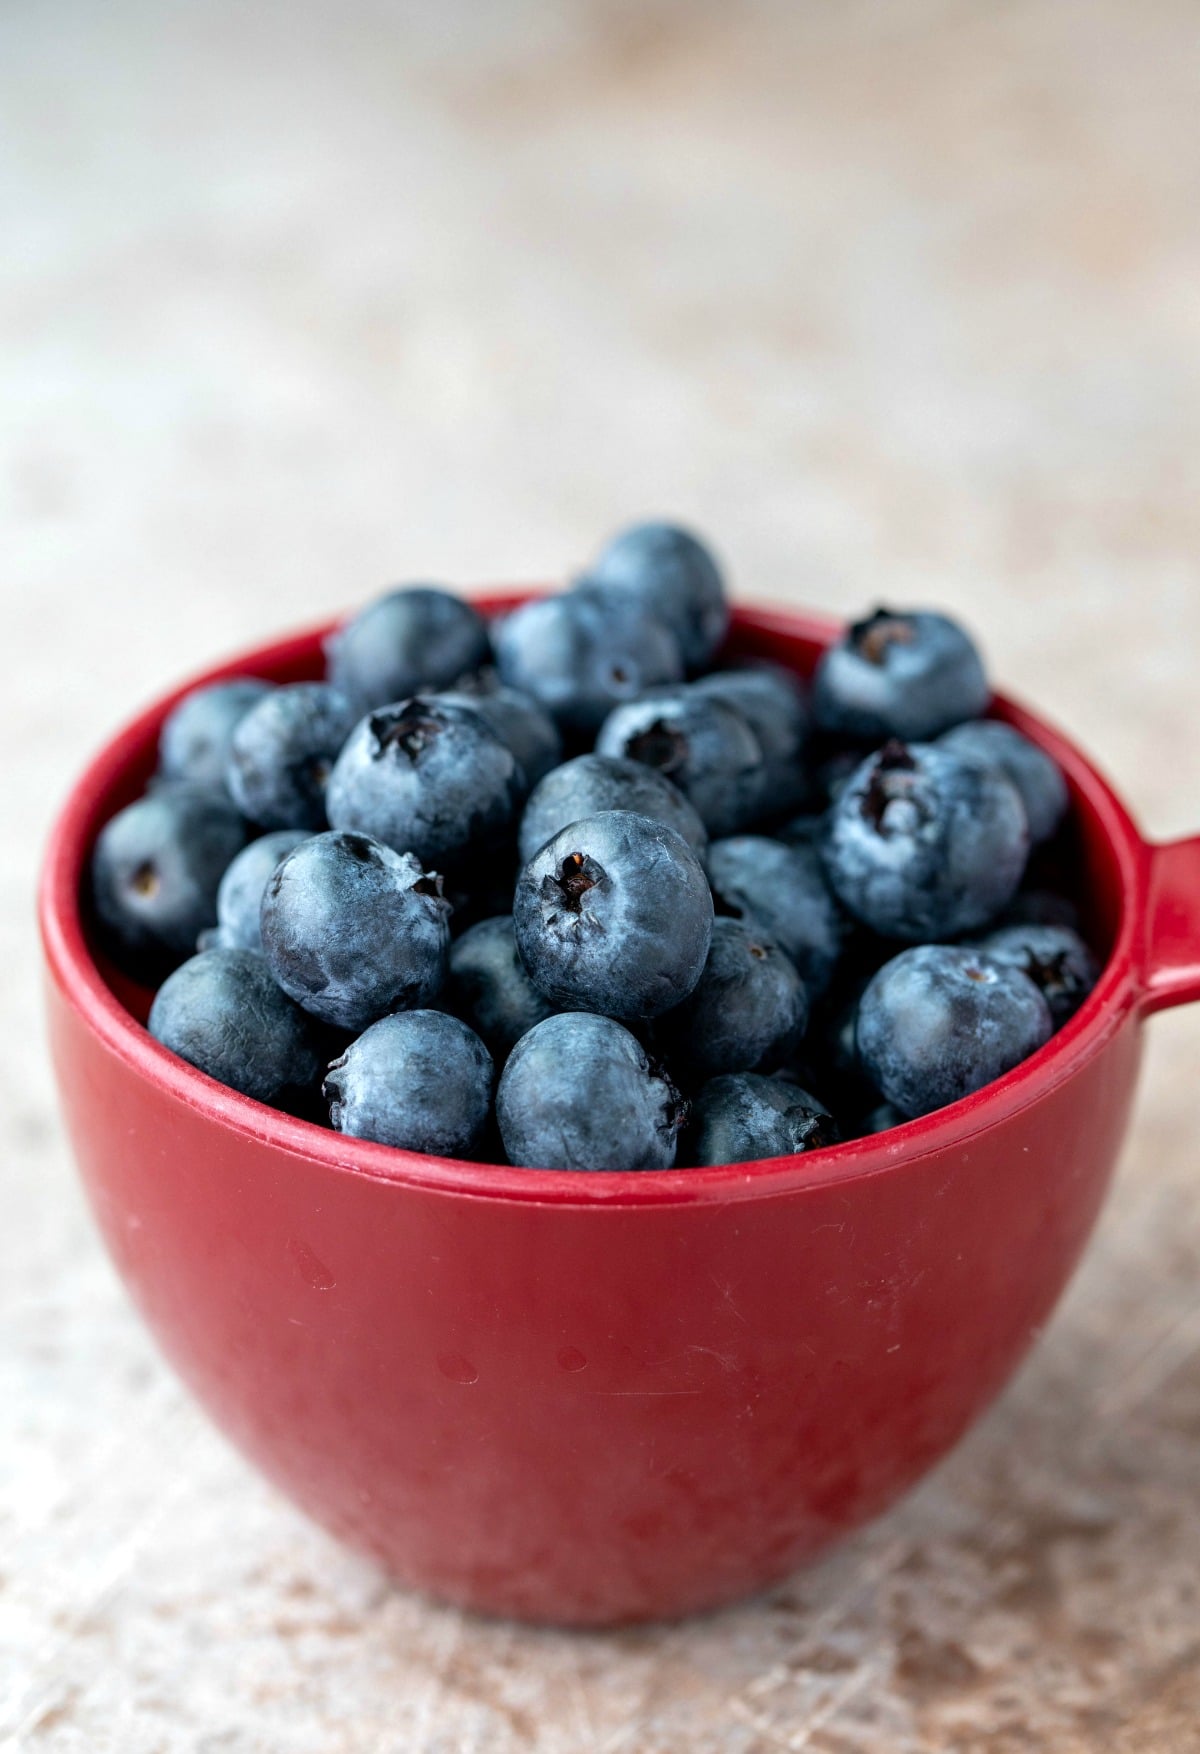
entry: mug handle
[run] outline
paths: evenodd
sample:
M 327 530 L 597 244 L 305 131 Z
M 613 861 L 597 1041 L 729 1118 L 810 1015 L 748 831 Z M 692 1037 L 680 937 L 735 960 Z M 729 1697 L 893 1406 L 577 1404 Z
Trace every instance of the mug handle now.
M 1148 867 L 1147 898 L 1142 958 L 1143 974 L 1143 1009 L 1148 1013 L 1200 999 L 1200 836 L 1182 841 L 1147 846 Z

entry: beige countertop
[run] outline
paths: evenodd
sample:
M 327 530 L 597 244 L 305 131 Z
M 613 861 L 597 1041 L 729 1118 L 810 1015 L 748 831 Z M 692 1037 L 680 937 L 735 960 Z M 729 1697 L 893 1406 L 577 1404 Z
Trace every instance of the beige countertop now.
M 2 689 L 7 831 L 0 838 L 0 1161 L 0 1749 L 127 1754 L 694 1754 L 1183 1751 L 1200 1749 L 1200 1016 L 1155 1020 L 1135 1128 L 1095 1245 L 1037 1353 L 983 1427 L 894 1514 L 770 1597 L 700 1623 L 602 1638 L 484 1625 L 399 1595 L 303 1521 L 227 1449 L 162 1366 L 103 1258 L 66 1155 L 40 1038 L 29 897 L 37 846 L 72 770 L 131 706 L 206 658 L 353 601 L 402 576 L 470 582 L 561 574 L 619 520 L 654 509 L 694 518 L 726 551 L 738 594 L 852 610 L 878 599 L 941 601 L 971 620 L 1001 677 L 1093 746 L 1156 835 L 1200 829 L 1200 175 L 1196 9 L 1182 0 L 991 4 L 508 0 L 492 5 L 42 3 L 0 13 Z

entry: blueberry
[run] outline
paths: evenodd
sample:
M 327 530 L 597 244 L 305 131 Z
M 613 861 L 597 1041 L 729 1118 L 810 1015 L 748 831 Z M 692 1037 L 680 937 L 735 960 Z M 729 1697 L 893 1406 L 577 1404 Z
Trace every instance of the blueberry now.
M 825 857 L 829 878 L 841 902 L 880 935 L 910 942 L 952 937 L 984 926 L 1014 897 L 1023 873 L 1029 849 L 1028 823 L 1018 791 L 1002 772 L 967 761 L 938 745 L 905 746 L 893 742 L 863 763 L 833 807 Z
M 411 585 L 386 593 L 341 625 L 326 642 L 328 680 L 351 700 L 358 714 L 420 693 L 450 687 L 460 676 L 485 664 L 489 655 L 488 625 L 473 605 L 437 586 Z
M 770 1070 L 783 1063 L 796 1048 L 804 1032 L 808 1013 L 808 994 L 794 966 L 771 939 L 751 925 L 728 917 L 714 920 L 712 942 L 700 981 L 686 1001 L 660 1019 L 654 1039 L 676 1071 L 691 1084 L 726 1073 Z
M 884 1097 L 908 1117 L 929 1113 L 976 1091 L 1019 1064 L 1049 1039 L 1053 1026 L 1049 1006 L 1035 985 L 1021 969 L 965 946 L 926 945 L 905 951 L 884 966 L 868 985 L 859 1006 L 857 1036 L 860 1059 Z
M 858 1134 L 862 1137 L 877 1135 L 905 1124 L 909 1118 L 893 1104 L 885 1101 L 877 1104 L 864 1115 L 859 1123 Z
M 1062 926 L 1078 932 L 1081 925 L 1080 909 L 1067 897 L 1054 891 L 1038 888 L 1022 888 L 997 919 L 997 926 L 1012 924 L 1017 925 Z
M 565 732 L 591 736 L 615 704 L 633 698 L 651 686 L 681 681 L 684 666 L 677 639 L 660 621 L 639 607 L 583 586 L 567 594 L 530 601 L 506 616 L 494 634 L 498 669 L 502 682 L 533 697 Z
M 316 1084 L 323 1064 L 317 1031 L 311 1019 L 278 988 L 261 956 L 239 948 L 214 948 L 192 957 L 169 976 L 157 993 L 149 1015 L 148 1030 L 164 1046 L 221 1083 L 264 1103 L 276 1105 Z
M 509 826 L 525 790 L 524 777 L 513 751 L 473 705 L 425 695 L 369 713 L 352 732 L 332 772 L 327 793 L 327 810 L 332 827 L 369 834 L 397 850 L 412 852 L 426 864 L 453 862 L 473 850 L 484 852 L 500 840 Z
M 676 634 L 688 670 L 694 672 L 705 668 L 723 641 L 730 619 L 722 575 L 713 555 L 699 539 L 682 527 L 662 522 L 648 522 L 623 530 L 608 543 L 589 573 L 589 580 L 656 615 Z
M 682 835 L 702 861 L 708 845 L 708 834 L 693 807 L 674 784 L 656 769 L 629 759 L 592 753 L 581 755 L 557 767 L 537 784 L 525 808 L 519 831 L 519 854 L 526 863 L 553 834 L 579 818 L 614 809 L 629 810 L 662 822 Z
M 299 683 L 273 690 L 243 716 L 233 732 L 227 769 L 227 786 L 238 807 L 250 820 L 266 828 L 321 829 L 325 823 L 325 789 L 333 764 L 354 723 L 353 711 L 345 697 L 323 683 Z
M 438 994 L 445 978 L 449 911 L 438 875 L 424 873 L 418 860 L 360 834 L 331 832 L 307 838 L 273 871 L 263 898 L 261 918 L 264 955 L 279 985 L 307 1011 L 342 1030 L 360 1031 L 389 1011 L 427 1006 Z
M 786 1080 L 747 1073 L 719 1076 L 706 1084 L 695 1102 L 687 1148 L 690 1162 L 700 1166 L 747 1162 L 802 1153 L 836 1144 L 840 1136 L 836 1123 L 825 1107 L 808 1092 Z
M 807 731 L 807 708 L 803 688 L 797 676 L 780 666 L 767 664 L 714 672 L 693 682 L 693 690 L 722 699 L 742 712 L 762 747 L 765 765 L 763 808 L 775 817 L 797 808 L 808 793 L 808 779 L 801 762 Z
M 813 996 L 827 988 L 841 952 L 845 928 L 843 918 L 827 883 L 821 858 L 812 847 L 790 846 L 766 836 L 734 836 L 712 843 L 708 871 L 720 914 L 755 922 L 775 940 L 794 964 Z
M 750 823 L 765 805 L 766 768 L 762 748 L 743 713 L 723 699 L 685 688 L 651 693 L 615 709 L 601 727 L 596 744 L 597 753 L 640 761 L 669 777 L 693 805 L 710 835 L 731 834 Z
M 309 835 L 303 829 L 283 829 L 261 836 L 242 849 L 227 867 L 219 886 L 216 900 L 217 926 L 202 935 L 201 948 L 221 947 L 262 951 L 260 914 L 262 899 L 269 879 L 280 862 Z
M 416 1152 L 453 1157 L 470 1156 L 478 1146 L 490 1113 L 493 1067 L 491 1057 L 480 1038 L 459 1019 L 434 1010 L 419 1009 L 385 1017 L 371 1025 L 330 1066 L 323 1086 L 332 1124 L 338 1132 Z
M 475 1029 L 498 1059 L 503 1060 L 521 1036 L 554 1012 L 554 1008 L 533 985 L 517 953 L 511 914 L 479 920 L 451 945 L 445 1004 Z
M 527 786 L 531 788 L 563 760 L 562 739 L 553 721 L 530 696 L 499 682 L 493 670 L 485 670 L 474 678 L 461 679 L 452 691 L 444 692 L 438 697 L 474 707 L 513 751 L 524 773 Z
M 950 618 L 930 611 L 896 612 L 881 609 L 854 625 L 823 654 L 814 678 L 813 706 L 816 723 L 823 731 L 879 744 L 892 736 L 910 741 L 928 741 L 963 720 L 978 717 L 986 708 L 991 694 L 979 654 L 966 632 Z
M 225 869 L 244 844 L 247 828 L 226 794 L 174 783 L 124 808 L 101 829 L 92 857 L 91 877 L 94 908 L 120 960 L 132 972 L 154 977 L 194 951 L 199 933 L 217 922 L 217 890 Z
M 802 813 L 791 818 L 773 831 L 773 837 L 789 846 L 820 850 L 828 833 L 828 818 L 826 812 Z
M 699 983 L 712 936 L 713 904 L 703 868 L 681 835 L 663 824 L 632 812 L 608 811 L 573 823 L 547 842 L 521 872 L 514 899 L 514 928 L 519 954 L 535 985 L 556 1005 L 626 1019 L 647 1019 L 681 1003 Z
M 686 1111 L 669 1079 L 653 1066 L 635 1035 L 607 1017 L 566 1011 L 550 1017 L 523 1036 L 511 1053 L 499 1083 L 495 1110 L 509 1162 L 520 1166 L 588 1171 L 666 1170 L 674 1162 L 679 1131 Z
M 1066 926 L 1010 924 L 993 931 L 978 941 L 978 948 L 997 961 L 1021 969 L 1033 982 L 1047 1002 L 1055 1029 L 1061 1028 L 1077 1011 L 1096 983 L 1099 971 L 1091 951 L 1078 932 Z
M 1032 842 L 1038 844 L 1052 837 L 1066 814 L 1069 798 L 1066 782 L 1061 770 L 1048 754 L 1010 725 L 995 720 L 976 720 L 957 725 L 939 739 L 939 745 L 965 758 L 1000 768 L 1018 789 L 1026 810 Z
M 194 689 L 176 705 L 163 723 L 159 741 L 159 772 L 165 780 L 181 780 L 212 789 L 224 789 L 230 745 L 234 730 L 248 711 L 273 689 L 271 683 L 247 676 Z

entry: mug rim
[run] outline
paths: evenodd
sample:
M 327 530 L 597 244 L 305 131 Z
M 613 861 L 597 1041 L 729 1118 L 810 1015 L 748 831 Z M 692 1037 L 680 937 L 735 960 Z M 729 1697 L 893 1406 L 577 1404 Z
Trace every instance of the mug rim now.
M 82 909 L 83 876 L 96 834 L 113 810 L 111 795 L 146 753 L 170 707 L 191 689 L 238 674 L 300 671 L 337 620 L 239 652 L 162 694 L 108 738 L 82 771 L 58 813 L 47 842 L 38 894 L 39 923 L 49 975 L 78 1018 L 109 1051 L 162 1093 L 205 1115 L 216 1125 L 342 1175 L 361 1176 L 405 1188 L 494 1201 L 593 1207 L 715 1204 L 783 1195 L 899 1171 L 1002 1125 L 1070 1078 L 1095 1056 L 1140 1006 L 1144 983 L 1137 946 L 1146 904 L 1148 849 L 1127 808 L 1106 778 L 1068 736 L 1006 694 L 995 694 L 991 710 L 1042 746 L 1064 769 L 1075 805 L 1082 801 L 1101 829 L 1119 875 L 1119 919 L 1100 980 L 1074 1017 L 1033 1055 L 981 1090 L 894 1129 L 806 1153 L 737 1164 L 644 1171 L 579 1171 L 527 1168 L 429 1156 L 343 1135 L 243 1096 L 177 1057 L 150 1036 L 111 988 L 89 947 Z M 735 603 L 730 626 L 822 646 L 841 633 L 843 622 L 806 611 Z M 497 614 L 536 594 L 531 587 L 473 593 L 471 599 L 484 613 Z

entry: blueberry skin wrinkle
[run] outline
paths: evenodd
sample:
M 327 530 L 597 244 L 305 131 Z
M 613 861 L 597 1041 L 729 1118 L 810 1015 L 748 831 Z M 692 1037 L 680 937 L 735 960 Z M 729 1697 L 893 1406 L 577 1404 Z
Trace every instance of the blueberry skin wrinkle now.
M 599 754 L 640 761 L 667 776 L 690 801 L 711 836 L 733 834 L 753 821 L 765 804 L 766 765 L 762 747 L 744 714 L 725 700 L 690 688 L 652 692 L 611 712 L 601 728 L 595 745 Z
M 430 1005 L 445 983 L 449 906 L 442 897 L 440 876 L 424 873 L 418 860 L 360 834 L 330 832 L 307 839 L 282 861 L 268 881 L 261 908 L 263 952 L 277 983 L 303 1008 L 327 1023 L 356 1033 L 391 1011 Z
M 150 1010 L 148 1032 L 170 1050 L 221 1083 L 261 1102 L 276 1105 L 288 1091 L 298 1092 L 316 1084 L 323 1063 L 314 1022 L 276 985 L 263 958 L 250 950 L 217 947 L 198 954 L 180 966 L 162 985 Z
M 523 1167 L 588 1171 L 663 1170 L 672 1167 L 685 1108 L 669 1079 L 652 1065 L 639 1041 L 617 1021 L 590 1013 L 562 1012 L 537 1025 L 518 1041 L 501 1075 L 496 1102 L 497 1119 L 506 1154 L 512 1164 Z
M 1014 898 L 1030 849 L 1028 824 L 1019 793 L 1004 773 L 963 759 L 938 745 L 905 746 L 892 743 L 861 765 L 832 808 L 824 859 L 831 886 L 845 908 L 882 936 L 912 943 L 954 937 L 986 925 Z
M 637 605 L 611 598 L 586 583 L 566 594 L 529 601 L 505 616 L 494 633 L 498 674 L 505 684 L 532 697 L 566 734 L 592 736 L 613 706 L 655 686 L 681 682 L 685 670 L 677 638 L 660 620 Z
M 610 809 L 628 810 L 658 820 L 680 833 L 703 862 L 708 844 L 708 835 L 697 813 L 679 789 L 658 770 L 627 758 L 588 753 L 561 764 L 537 783 L 524 809 L 519 831 L 519 855 L 526 864 L 549 838 L 572 822 Z
M 232 734 L 226 777 L 229 793 L 245 816 L 265 829 L 302 828 L 314 831 L 325 827 L 325 786 L 336 758 L 355 721 L 349 700 L 323 683 L 300 683 L 273 689 L 241 718 Z
M 929 611 L 896 612 L 880 609 L 854 625 L 822 655 L 813 680 L 813 712 L 818 727 L 828 733 L 880 744 L 892 736 L 912 742 L 930 740 L 959 722 L 982 715 L 990 701 L 990 689 L 980 656 L 967 633 L 951 618 Z
M 709 873 L 719 912 L 757 922 L 791 959 L 814 997 L 828 988 L 843 947 L 847 924 L 830 889 L 820 854 L 812 845 L 790 845 L 767 836 L 741 834 L 713 842 L 710 849 Z
M 224 791 L 230 743 L 236 726 L 249 710 L 270 692 L 274 685 L 258 678 L 244 677 L 195 688 L 174 707 L 163 724 L 159 740 L 159 773 L 166 780 L 183 780 L 202 786 Z
M 1056 1031 L 1071 1019 L 1095 985 L 1099 975 L 1098 965 L 1090 949 L 1079 933 L 1070 927 L 1057 925 L 1011 924 L 999 928 L 978 939 L 975 947 L 998 961 L 1020 969 L 1030 978 L 1046 1000 Z
M 694 1105 L 691 1128 L 685 1146 L 688 1161 L 698 1167 L 755 1161 L 819 1149 L 837 1143 L 841 1135 L 830 1112 L 806 1090 L 787 1081 L 748 1072 L 717 1077 L 705 1084 Z
M 620 532 L 609 541 L 590 570 L 588 581 L 654 614 L 675 632 L 688 672 L 698 671 L 708 664 L 726 636 L 730 614 L 721 569 L 708 547 L 693 533 L 677 525 L 660 521 L 637 524 Z
M 491 652 L 487 625 L 481 614 L 467 601 L 436 585 L 414 584 L 387 592 L 342 623 L 326 641 L 327 679 L 354 703 L 356 715 L 420 693 L 451 687 L 459 677 L 485 664 Z
M 994 720 L 975 720 L 956 726 L 938 739 L 939 745 L 960 755 L 999 768 L 1017 787 L 1025 806 L 1033 844 L 1040 844 L 1053 836 L 1066 814 L 1070 802 L 1065 776 L 1050 756 L 1010 725 Z
M 451 944 L 444 1002 L 476 1032 L 501 1062 L 526 1032 L 555 1012 L 555 1007 L 535 988 L 517 952 L 512 918 L 510 914 L 480 920 Z
M 330 1065 L 323 1087 L 333 1127 L 341 1133 L 411 1151 L 453 1157 L 469 1155 L 476 1149 L 489 1116 L 494 1072 L 491 1056 L 478 1036 L 459 1019 L 434 1010 L 420 1009 L 386 1016 L 370 1026 Z
M 134 972 L 157 973 L 194 951 L 199 933 L 216 924 L 218 886 L 227 867 L 246 842 L 246 824 L 225 793 L 174 784 L 134 802 L 113 816 L 100 831 L 91 860 L 91 887 L 94 909 L 120 959 Z
M 1019 969 L 965 946 L 923 945 L 903 952 L 880 970 L 865 990 L 858 1009 L 857 1042 L 862 1064 L 886 1100 L 912 1118 L 935 1111 L 992 1082 L 1040 1048 L 1054 1031 L 1048 1004 L 1033 982 Z
M 652 1018 L 684 1001 L 700 980 L 712 937 L 713 904 L 704 870 L 682 837 L 663 824 L 631 812 L 607 811 L 574 823 L 547 842 L 521 872 L 514 898 L 514 930 L 520 957 L 536 987 L 557 1006 L 629 1020 Z
M 523 772 L 512 750 L 475 707 L 433 696 L 421 696 L 370 712 L 353 730 L 330 776 L 326 802 L 331 827 L 370 835 L 400 852 L 411 852 L 425 864 L 452 864 L 473 848 L 486 849 L 496 843 L 512 821 L 526 790 Z
M 267 883 L 279 863 L 308 836 L 308 831 L 300 829 L 283 829 L 258 837 L 241 850 L 230 863 L 221 879 L 216 898 L 217 925 L 201 935 L 200 948 L 237 948 L 262 952 L 261 905 Z
M 686 1001 L 659 1020 L 654 1042 L 676 1072 L 691 1083 L 741 1071 L 769 1071 L 784 1063 L 798 1046 L 808 1019 L 808 994 L 794 966 L 768 935 L 739 920 L 718 917 L 714 922 L 712 943 L 700 981 Z

